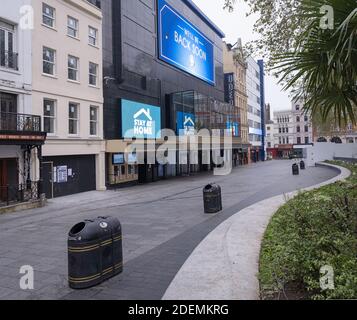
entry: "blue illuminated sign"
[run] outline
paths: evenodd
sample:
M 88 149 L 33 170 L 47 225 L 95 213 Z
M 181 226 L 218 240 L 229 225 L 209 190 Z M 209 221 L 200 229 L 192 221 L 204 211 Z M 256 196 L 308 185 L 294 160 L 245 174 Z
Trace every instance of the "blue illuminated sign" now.
M 161 129 L 161 111 L 160 107 L 149 105 L 127 100 L 121 100 L 122 129 L 122 136 L 125 138 L 132 138 L 134 137 L 140 139 L 153 139 L 158 138 L 158 134 Z
M 123 164 L 125 163 L 124 153 L 120 153 L 116 154 L 113 154 L 113 158 L 112 160 L 114 161 L 112 161 L 114 165 Z
M 173 9 L 163 0 L 158 0 L 158 27 L 159 49 L 159 58 L 164 61 L 201 79 L 213 85 L 215 84 L 214 51 L 214 44 Z
M 195 115 L 190 113 L 178 112 L 177 113 L 176 121 L 177 123 L 177 134 L 180 135 L 183 133 L 185 135 L 192 135 L 194 134 L 195 124 Z
M 231 132 L 233 137 L 239 137 L 239 123 L 235 122 L 232 122 L 228 121 L 226 125 L 228 130 Z

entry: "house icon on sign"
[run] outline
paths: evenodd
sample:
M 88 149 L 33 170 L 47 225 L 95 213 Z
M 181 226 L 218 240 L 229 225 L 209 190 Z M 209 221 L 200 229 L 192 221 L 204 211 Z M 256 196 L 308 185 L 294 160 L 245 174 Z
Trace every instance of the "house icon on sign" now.
M 185 126 L 194 126 L 194 123 L 191 117 L 185 116 L 184 125 Z
M 150 109 L 147 109 L 143 108 L 137 112 L 134 116 L 134 119 L 136 119 L 142 115 L 145 115 L 147 119 L 151 121 L 153 120 L 150 113 Z

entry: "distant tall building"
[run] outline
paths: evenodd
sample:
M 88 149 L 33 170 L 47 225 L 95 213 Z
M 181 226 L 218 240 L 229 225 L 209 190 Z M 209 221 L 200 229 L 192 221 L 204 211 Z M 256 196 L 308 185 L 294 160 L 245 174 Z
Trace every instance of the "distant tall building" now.
M 264 94 L 262 94 L 264 87 L 262 87 L 263 82 L 262 80 L 263 76 L 262 63 L 257 63 L 252 57 L 248 57 L 247 62 L 248 66 L 247 73 L 247 82 L 248 104 L 248 114 L 249 136 L 249 141 L 252 145 L 251 152 L 251 160 L 255 162 L 265 158 L 264 153 L 264 138 L 263 138 L 265 129 L 263 128 L 264 120 L 263 122 L 264 112 L 262 109 L 262 98 L 264 98 Z
M 260 155 L 263 162 L 266 158 L 266 150 L 265 146 L 266 142 L 265 119 L 265 67 L 264 60 L 261 59 L 257 61 L 260 69 L 260 96 L 261 114 L 262 134 L 262 150 Z
M 272 122 L 271 115 L 271 108 L 270 103 L 266 103 L 268 104 L 265 104 L 265 122 L 266 124 L 270 122 L 271 120 Z
M 269 155 L 268 149 L 273 148 L 274 146 L 274 122 L 271 118 L 271 107 L 269 103 L 265 105 L 265 146 L 266 158 L 269 159 L 273 157 L 270 153 Z

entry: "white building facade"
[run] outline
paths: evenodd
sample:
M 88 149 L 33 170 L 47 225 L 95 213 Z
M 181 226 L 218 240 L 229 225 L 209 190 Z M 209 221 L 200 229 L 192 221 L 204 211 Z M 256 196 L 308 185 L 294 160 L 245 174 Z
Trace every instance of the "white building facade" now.
M 286 110 L 274 112 L 274 146 L 276 147 L 282 145 L 308 145 L 313 143 L 313 131 L 311 119 L 303 110 L 304 106 L 302 101 L 292 102 L 291 110 Z
M 39 166 L 37 156 L 41 156 L 41 148 L 47 136 L 42 131 L 40 114 L 33 110 L 32 97 L 32 41 L 33 11 L 30 0 L 8 0 L 1 3 L 0 18 L 0 203 L 5 202 L 9 204 L 25 198 L 25 192 L 31 198 L 36 196 L 31 194 L 31 190 L 38 190 Z
M 252 156 L 254 162 L 255 153 L 259 153 L 262 147 L 262 137 L 263 133 L 262 126 L 261 94 L 260 72 L 260 68 L 258 64 L 252 57 L 247 57 L 247 75 L 246 79 L 247 83 L 248 107 L 248 114 L 249 136 L 249 142 L 252 146 Z

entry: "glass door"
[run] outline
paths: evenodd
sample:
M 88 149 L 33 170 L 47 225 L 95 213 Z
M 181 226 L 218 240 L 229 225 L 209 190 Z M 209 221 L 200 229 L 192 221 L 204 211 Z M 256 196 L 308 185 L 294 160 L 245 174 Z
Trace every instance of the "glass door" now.
M 0 67 L 10 68 L 13 69 L 17 69 L 16 60 L 16 55 L 14 45 L 14 26 L 2 21 L 0 21 Z

